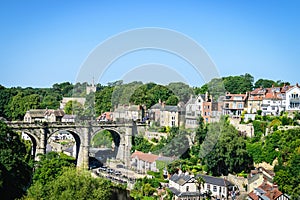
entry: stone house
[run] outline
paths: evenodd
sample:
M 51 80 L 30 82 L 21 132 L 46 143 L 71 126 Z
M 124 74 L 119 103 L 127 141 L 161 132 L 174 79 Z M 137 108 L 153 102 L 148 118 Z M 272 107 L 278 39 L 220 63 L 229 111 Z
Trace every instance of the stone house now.
M 61 122 L 64 115 L 64 111 L 62 110 L 44 109 L 32 109 L 28 111 L 27 111 L 24 117 L 24 122 L 32 123 L 33 122 Z
M 183 110 L 181 106 L 175 106 L 167 105 L 163 102 L 159 101 L 158 103 L 152 106 L 149 110 L 149 114 L 150 120 L 154 121 L 158 126 L 162 126 L 177 127 L 183 124 L 181 123 L 182 117 L 181 118 L 183 112 L 184 114 L 184 108 Z
M 185 105 L 185 127 L 188 128 L 197 128 L 198 124 L 199 117 L 203 117 L 205 123 L 210 123 L 213 116 L 216 116 L 216 113 L 213 112 L 213 104 L 211 95 L 209 98 L 208 93 L 204 94 L 201 94 L 196 97 L 191 96 L 187 103 Z
M 197 175 L 195 178 L 194 176 L 187 173 L 184 174 L 179 172 L 179 174 L 175 174 L 170 178 L 169 183 L 169 188 L 175 196 L 174 200 L 181 200 L 185 199 L 198 200 L 200 195 L 202 196 L 205 194 L 211 193 L 211 196 L 216 198 L 223 199 L 227 199 L 227 198 L 229 194 L 229 190 L 232 188 L 233 184 L 229 182 L 229 181 L 222 178 L 205 175 Z M 204 180 L 205 181 L 204 186 L 201 187 L 201 189 L 200 194 L 197 186 L 196 181 L 198 176 L 201 176 Z
M 140 105 L 120 105 L 116 107 L 112 113 L 113 121 L 117 122 L 121 122 L 121 123 L 125 122 L 138 121 L 142 121 L 145 115 L 145 110 L 144 106 Z
M 248 184 L 247 189 L 248 193 L 253 191 L 255 187 L 256 188 L 258 187 L 264 182 L 270 185 L 273 185 L 273 179 L 275 175 L 275 174 L 273 171 L 265 169 L 266 168 L 260 167 L 254 170 L 251 170 L 251 172 L 248 177 Z

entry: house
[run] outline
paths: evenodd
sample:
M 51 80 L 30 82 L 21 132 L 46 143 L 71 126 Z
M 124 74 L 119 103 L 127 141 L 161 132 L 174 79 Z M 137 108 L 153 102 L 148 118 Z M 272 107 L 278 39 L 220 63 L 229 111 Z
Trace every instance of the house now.
M 67 122 L 74 123 L 76 121 L 77 115 L 69 115 L 67 114 L 62 117 L 62 122 Z
M 257 113 L 258 110 L 261 110 L 261 106 L 263 98 L 264 98 L 267 91 L 265 88 L 259 87 L 261 88 L 257 88 L 250 92 L 250 94 L 248 98 L 247 105 L 247 113 Z
M 161 126 L 178 127 L 181 123 L 180 119 L 182 119 L 181 116 L 184 111 L 181 106 L 175 106 L 167 105 L 159 100 L 159 102 L 151 107 L 149 110 L 149 114 L 150 120 L 154 121 L 157 125 L 157 126 Z
M 286 102 L 285 97 L 286 99 L 285 94 L 281 88 L 282 87 L 276 87 L 272 86 L 271 88 L 267 88 L 261 104 L 262 115 L 279 115 L 281 111 L 284 111 L 285 109 L 285 104 Z
M 142 121 L 144 117 L 145 113 L 145 109 L 144 106 L 140 105 L 133 105 L 129 104 L 131 105 L 120 105 L 116 107 L 112 113 L 111 113 L 113 117 L 113 121 L 120 122 L 127 122 L 138 121 Z M 106 117 L 108 117 L 107 115 Z
M 296 85 L 290 88 L 286 91 L 286 99 L 285 110 L 288 111 L 300 111 L 300 87 L 297 83 Z
M 259 187 L 263 182 L 265 182 L 270 185 L 273 185 L 273 179 L 275 175 L 275 174 L 273 171 L 265 169 L 266 168 L 260 167 L 254 170 L 251 170 L 251 172 L 248 177 L 248 183 L 247 190 L 248 192 L 252 192 L 254 189 L 255 188 Z
M 256 189 L 255 187 L 253 191 L 248 194 L 247 199 L 248 200 L 288 200 L 290 199 L 288 195 L 284 194 L 279 190 L 277 185 L 271 185 L 265 182 L 258 187 Z
M 229 115 L 233 117 L 239 117 L 247 106 L 248 94 L 249 93 L 243 94 L 232 94 L 228 92 L 227 92 L 224 99 L 223 100 L 223 114 L 225 115 Z
M 179 172 L 179 174 L 175 174 L 170 178 L 169 183 L 169 188 L 175 196 L 175 200 L 187 199 L 198 200 L 200 195 L 202 196 L 205 194 L 211 194 L 212 197 L 225 199 L 229 196 L 229 190 L 231 190 L 233 186 L 233 184 L 227 180 L 223 178 L 216 177 L 205 175 L 198 175 L 195 177 L 192 175 L 187 174 L 189 173 L 183 173 Z M 199 194 L 199 190 L 197 186 L 197 179 L 199 176 L 203 178 L 204 182 L 204 185 L 200 187 L 202 188 L 201 189 Z
M 24 122 L 32 123 L 33 122 L 61 122 L 64 115 L 64 111 L 62 110 L 44 109 L 32 109 L 27 111 L 24 117 Z
M 113 121 L 113 113 L 111 112 L 106 112 L 102 113 L 99 117 L 98 116 L 96 120 L 99 122 L 109 122 Z
M 35 122 L 40 122 L 45 121 L 45 117 L 44 114 L 46 110 L 47 109 L 33 109 L 29 110 L 25 113 L 24 120 L 22 121 L 30 123 Z
M 139 151 L 135 151 L 131 156 L 131 167 L 138 172 L 142 173 L 146 173 L 148 171 L 152 171 L 157 172 L 158 170 L 156 167 L 156 161 L 159 157 L 160 156 L 149 153 L 144 153 Z
M 201 94 L 194 98 L 192 95 L 188 101 L 185 106 L 185 127 L 188 128 L 197 128 L 198 124 L 199 117 L 203 117 L 205 123 L 210 123 L 211 121 L 211 117 L 213 116 L 212 107 L 213 109 L 212 102 L 212 97 L 209 97 L 207 92 L 206 94 Z
M 185 105 L 185 111 L 186 109 L 185 116 L 185 127 L 188 128 L 197 128 L 198 126 L 198 121 L 199 119 L 202 115 L 203 103 L 205 100 L 205 96 L 203 95 L 199 95 L 196 97 L 194 99 L 192 95 Z

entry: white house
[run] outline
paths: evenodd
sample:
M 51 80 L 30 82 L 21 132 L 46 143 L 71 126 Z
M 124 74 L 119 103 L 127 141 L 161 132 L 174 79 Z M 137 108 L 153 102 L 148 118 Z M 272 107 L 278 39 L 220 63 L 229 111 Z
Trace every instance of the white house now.
M 285 107 L 286 111 L 300 111 L 300 87 L 297 83 L 295 86 L 286 91 L 286 103 Z
M 188 199 L 193 200 L 198 200 L 200 195 L 208 194 L 210 193 L 212 197 L 218 198 L 221 199 L 227 199 L 227 198 L 229 194 L 229 190 L 232 188 L 233 184 L 229 182 L 229 181 L 222 178 L 205 175 L 198 175 L 195 177 L 192 175 L 180 173 L 181 174 L 175 174 L 170 178 L 169 183 L 169 188 L 175 196 L 175 200 L 184 200 Z M 205 181 L 204 186 L 201 186 L 201 190 L 199 194 L 199 190 L 197 187 L 197 180 L 196 182 L 198 176 L 201 176 L 204 180 Z
M 131 156 L 131 167 L 137 171 L 142 173 L 146 173 L 148 171 L 152 171 L 157 172 L 158 170 L 156 167 L 156 161 L 159 157 L 160 156 L 149 153 L 144 153 L 139 151 L 135 151 Z

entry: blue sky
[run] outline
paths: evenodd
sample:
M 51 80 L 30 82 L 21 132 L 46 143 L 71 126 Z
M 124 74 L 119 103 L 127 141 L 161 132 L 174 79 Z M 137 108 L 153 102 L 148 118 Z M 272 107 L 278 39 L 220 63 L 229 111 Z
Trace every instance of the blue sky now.
M 0 23 L 1 27 L 0 36 L 0 64 L 1 68 L 0 79 L 0 84 L 9 87 L 13 86 L 32 87 L 49 87 L 55 83 L 68 81 L 75 82 L 81 66 L 92 50 L 103 41 L 112 36 L 128 30 L 146 27 L 159 27 L 174 30 L 191 38 L 204 48 L 215 64 L 221 76 L 238 75 L 249 73 L 254 76 L 256 81 L 260 78 L 289 81 L 293 84 L 299 82 L 300 28 L 299 23 L 300 17 L 299 13 L 300 5 L 299 1 L 258 1 L 170 1 L 100 1 L 48 0 L 2 1 L 0 8 Z M 150 63 L 157 63 L 167 66 L 178 74 L 183 76 L 188 83 L 195 86 L 204 84 L 200 77 L 196 77 L 188 63 L 173 55 L 163 52 L 151 50 L 128 54 L 115 61 L 101 78 L 96 77 L 97 82 L 105 83 L 128 77 L 135 78 L 129 74 L 138 66 L 144 66 Z

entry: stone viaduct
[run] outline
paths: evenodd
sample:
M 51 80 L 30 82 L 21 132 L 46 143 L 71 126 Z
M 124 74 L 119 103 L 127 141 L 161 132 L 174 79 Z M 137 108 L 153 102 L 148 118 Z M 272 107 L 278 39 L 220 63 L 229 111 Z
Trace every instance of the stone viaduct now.
M 116 159 L 120 160 L 124 162 L 125 166 L 129 166 L 130 160 L 130 150 L 132 146 L 132 136 L 136 135 L 138 131 L 145 128 L 145 125 L 141 124 L 137 124 L 133 122 L 128 124 L 102 124 L 85 121 L 80 123 L 61 123 L 63 122 L 47 123 L 43 122 L 37 123 L 13 122 L 7 122 L 8 126 L 14 130 L 18 132 L 23 132 L 27 134 L 31 139 L 33 146 L 33 151 L 34 155 L 46 153 L 46 146 L 49 139 L 52 135 L 60 131 L 66 131 L 73 135 L 76 143 L 76 153 L 77 167 L 79 167 L 87 169 L 89 164 L 89 149 L 92 138 L 101 130 L 107 130 L 114 134 L 118 136 L 118 141 L 114 141 L 117 149 Z

